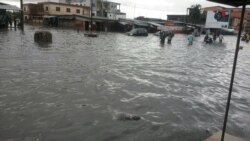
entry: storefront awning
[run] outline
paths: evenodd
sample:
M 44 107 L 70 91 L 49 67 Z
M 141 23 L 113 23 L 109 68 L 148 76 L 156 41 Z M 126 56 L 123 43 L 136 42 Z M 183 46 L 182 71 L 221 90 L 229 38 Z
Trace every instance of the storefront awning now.
M 43 18 L 47 18 L 47 19 L 51 18 L 55 18 L 57 16 L 43 16 Z
M 128 23 L 124 22 L 118 22 L 122 25 L 130 25 Z

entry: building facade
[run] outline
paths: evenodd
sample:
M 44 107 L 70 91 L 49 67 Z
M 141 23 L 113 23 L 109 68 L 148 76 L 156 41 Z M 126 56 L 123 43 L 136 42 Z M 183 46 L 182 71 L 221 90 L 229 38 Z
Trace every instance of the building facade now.
M 90 7 L 90 2 L 91 4 L 90 0 L 59 0 L 59 3 L 73 4 L 78 4 L 83 6 L 87 6 Z M 93 2 L 94 4 L 96 0 L 93 0 Z
M 24 13 L 24 19 L 26 23 L 30 23 L 34 24 L 36 23 L 52 26 L 74 27 L 83 30 L 88 29 L 90 13 L 90 7 L 78 5 L 68 4 L 64 3 L 48 2 L 41 2 L 43 3 L 33 4 L 29 3 L 24 5 L 23 9 Z M 81 17 L 80 20 L 76 20 L 76 16 Z
M 89 16 L 90 14 L 90 8 L 86 6 L 74 5 L 62 3 L 48 2 L 44 2 L 42 3 L 34 4 L 32 3 L 24 4 L 24 9 L 23 7 L 24 14 L 24 18 L 25 22 L 33 22 L 42 21 L 44 16 L 53 15 L 53 16 L 58 15 L 78 15 Z
M 110 19 L 118 20 L 120 18 L 124 18 L 122 19 L 126 18 L 126 13 L 122 13 L 120 9 L 121 5 L 120 3 L 111 2 L 107 1 L 103 2 L 102 1 L 102 6 L 101 10 L 103 10 L 102 13 L 104 13 L 104 17 L 106 17 Z
M 121 12 L 120 8 L 121 6 L 121 4 L 119 3 L 107 1 L 101 0 L 92 0 L 92 16 L 103 17 L 114 20 L 117 20 L 121 18 L 126 18 L 126 13 Z M 68 3 L 75 4 L 79 5 L 86 6 L 90 7 L 91 5 L 91 0 L 59 0 L 60 3 Z
M 238 29 L 239 27 L 241 16 L 241 10 L 243 9 L 237 8 L 232 8 L 231 11 L 231 27 L 235 29 Z M 250 32 L 250 9 L 248 8 L 246 8 L 246 10 L 244 18 L 244 29 L 246 32 Z
M 62 3 L 48 2 L 44 2 L 42 3 L 38 3 L 43 5 L 44 15 L 78 15 L 89 16 L 90 14 L 90 7 L 77 5 L 68 4 Z
M 37 22 L 41 22 L 44 14 L 44 9 L 42 4 L 38 4 L 28 3 L 29 4 L 24 4 L 23 10 L 24 14 L 24 22 L 34 22 L 32 21 Z
M 167 15 L 167 20 L 170 21 L 182 22 L 186 22 L 187 15 Z
M 77 5 L 91 7 L 91 0 L 59 0 L 59 3 L 63 3 L 66 4 L 64 3 L 68 4 Z M 100 1 L 102 0 L 92 0 L 92 14 L 93 16 L 97 16 L 98 11 L 101 9 L 99 9 Z

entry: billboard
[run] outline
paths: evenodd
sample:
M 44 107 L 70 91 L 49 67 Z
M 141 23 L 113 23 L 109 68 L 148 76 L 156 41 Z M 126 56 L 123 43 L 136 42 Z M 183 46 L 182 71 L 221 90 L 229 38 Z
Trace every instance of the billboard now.
M 219 11 L 208 11 L 207 14 L 206 23 L 205 27 L 208 28 L 228 28 L 229 26 L 230 16 L 230 12 L 223 10 Z

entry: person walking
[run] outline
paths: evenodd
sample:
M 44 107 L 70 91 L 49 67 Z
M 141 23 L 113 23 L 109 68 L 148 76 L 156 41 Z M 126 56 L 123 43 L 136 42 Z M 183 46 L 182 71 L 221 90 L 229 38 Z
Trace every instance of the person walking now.
M 221 44 L 224 38 L 222 34 L 220 34 L 219 37 L 219 41 Z
M 208 38 L 209 40 L 209 35 L 207 33 L 204 38 L 204 42 L 207 43 Z
M 168 36 L 168 44 L 171 44 L 172 38 L 174 37 L 174 33 L 172 32 L 170 32 Z
M 14 14 L 14 27 L 16 30 L 17 25 L 16 16 Z
M 193 41 L 194 39 L 192 34 L 190 34 L 187 36 L 188 44 L 188 45 L 192 45 L 193 43 Z
M 213 41 L 215 42 L 217 38 L 216 32 L 214 32 L 213 35 Z
M 165 42 L 166 36 L 167 36 L 165 31 L 160 31 L 160 36 L 161 44 L 165 44 Z

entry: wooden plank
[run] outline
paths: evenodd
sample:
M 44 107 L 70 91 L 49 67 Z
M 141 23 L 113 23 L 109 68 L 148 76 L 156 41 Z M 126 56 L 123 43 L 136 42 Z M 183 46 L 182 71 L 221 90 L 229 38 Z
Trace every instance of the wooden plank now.
M 217 133 L 205 140 L 203 141 L 221 141 L 221 139 L 222 131 L 221 131 Z M 225 134 L 225 140 L 223 141 L 246 141 L 244 139 L 237 137 L 227 134 Z

